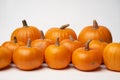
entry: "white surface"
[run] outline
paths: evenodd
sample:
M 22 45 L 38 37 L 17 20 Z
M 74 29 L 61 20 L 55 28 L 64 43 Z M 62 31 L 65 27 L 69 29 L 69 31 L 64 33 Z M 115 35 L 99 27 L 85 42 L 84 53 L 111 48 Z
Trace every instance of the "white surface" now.
M 98 70 L 89 72 L 86 72 L 80 71 L 73 67 L 73 65 L 69 64 L 71 65 L 67 68 L 62 70 L 56 70 L 48 68 L 49 67 L 45 64 L 43 64 L 42 67 L 36 70 L 30 71 L 23 71 L 16 68 L 15 65 L 10 65 L 12 66 L 8 68 L 1 71 L 0 72 L 0 79 L 3 80 L 9 80 L 7 79 L 12 80 L 120 80 L 120 74 L 119 72 L 115 72 L 107 70 L 105 67 L 106 66 L 101 65 L 101 66 Z
M 5 41 L 9 40 L 11 34 L 17 27 L 21 27 L 22 26 L 21 21 L 24 19 L 26 19 L 29 25 L 33 25 L 40 29 L 41 29 L 45 32 L 46 32 L 48 28 L 55 26 L 59 27 L 60 26 L 64 24 L 68 23 L 72 26 L 70 27 L 75 30 L 78 35 L 79 33 L 84 26 L 91 25 L 93 19 L 96 19 L 100 25 L 102 25 L 107 26 L 107 27 L 111 32 L 113 36 L 113 41 L 116 42 L 120 42 L 120 36 L 119 32 L 120 28 L 120 0 L 0 0 L 0 44 L 1 44 Z M 114 80 L 120 80 L 120 73 L 111 71 L 108 70 L 103 67 L 99 70 L 92 72 L 84 72 L 74 69 L 76 68 L 71 67 L 67 69 L 63 70 L 56 70 L 50 69 L 44 66 L 44 67 L 38 70 L 32 71 L 22 71 L 15 68 L 14 67 L 10 68 L 0 71 L 0 80 Z

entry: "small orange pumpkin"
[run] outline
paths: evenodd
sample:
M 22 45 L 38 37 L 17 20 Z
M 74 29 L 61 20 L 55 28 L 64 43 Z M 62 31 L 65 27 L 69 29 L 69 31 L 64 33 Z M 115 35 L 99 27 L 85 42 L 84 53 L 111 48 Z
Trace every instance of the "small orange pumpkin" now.
M 12 52 L 8 49 L 2 46 L 0 46 L 0 69 L 2 69 L 10 65 L 12 58 Z
M 71 56 L 70 50 L 69 52 L 68 48 L 64 47 L 66 46 L 60 45 L 59 40 L 59 39 L 58 37 L 55 45 L 51 45 L 47 47 L 47 49 L 45 51 L 45 60 L 47 64 L 50 68 L 57 69 L 61 69 L 65 68 L 69 65 Z
M 93 49 L 99 49 L 102 57 L 102 64 L 103 62 L 103 55 L 104 49 L 108 44 L 108 43 L 101 40 L 93 40 L 89 43 L 89 47 Z
M 89 48 L 89 42 L 91 41 L 88 41 L 85 47 L 83 47 L 76 49 L 73 53 L 72 58 L 72 62 L 75 67 L 80 70 L 87 71 L 95 70 L 96 69 L 100 66 L 102 59 L 102 57 L 101 57 L 98 49 L 93 49 Z
M 93 20 L 93 25 L 92 26 L 88 26 L 83 29 L 82 30 L 79 34 L 78 39 L 81 43 L 82 42 L 83 45 L 86 45 L 84 44 L 88 41 L 87 40 L 91 39 L 91 40 L 95 39 L 100 40 L 101 39 L 106 42 L 109 43 L 113 42 L 112 41 L 112 36 L 110 31 L 104 26 L 98 25 L 96 21 L 97 20 Z
M 15 50 L 15 49 L 21 46 L 25 46 L 25 43 L 20 41 L 18 42 L 17 38 L 14 36 L 14 40 L 10 41 L 6 41 L 1 45 L 9 49 L 10 51 L 11 49 L 12 54 Z
M 42 55 L 43 54 L 44 55 L 46 48 L 50 45 L 54 43 L 53 41 L 49 39 L 45 39 L 43 31 L 41 31 L 41 38 L 39 39 L 34 40 L 31 42 L 31 46 L 34 47 L 36 47 L 40 49 Z
M 27 44 L 27 41 L 29 37 L 31 40 L 32 41 L 36 39 L 39 39 L 41 37 L 41 33 L 40 33 L 39 29 L 35 28 L 37 27 L 32 26 L 28 26 L 26 20 L 23 20 L 22 23 L 23 23 L 23 27 L 15 29 L 12 33 L 11 36 L 11 40 L 15 39 L 14 38 L 15 35 L 19 43 L 19 41 L 21 41 Z
M 45 35 L 46 40 L 47 39 L 50 39 L 54 41 L 54 44 L 56 42 L 56 38 L 60 37 L 59 38 L 61 42 L 63 39 L 69 39 L 70 34 L 73 38 L 73 39 L 77 39 L 77 36 L 74 30 L 66 27 L 70 26 L 68 25 L 70 24 L 65 24 L 67 25 L 64 25 L 59 28 L 56 27 L 48 29 L 48 30 Z
M 30 43 L 32 42 L 29 40 L 28 39 L 28 43 L 27 46 L 22 46 L 16 49 L 13 54 L 13 61 L 18 68 L 22 70 L 31 70 L 39 68 L 43 62 L 43 54 L 41 54 L 39 49 L 34 47 L 31 47 Z
M 120 43 L 111 43 L 109 44 L 105 47 L 103 55 L 104 63 L 109 70 L 118 71 L 120 71 Z

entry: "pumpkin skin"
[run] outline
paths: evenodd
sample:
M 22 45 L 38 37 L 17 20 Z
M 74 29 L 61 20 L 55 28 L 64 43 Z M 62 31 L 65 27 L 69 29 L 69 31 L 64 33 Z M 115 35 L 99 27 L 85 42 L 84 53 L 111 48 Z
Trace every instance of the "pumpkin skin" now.
M 32 47 L 30 46 L 30 42 L 29 40 L 28 46 L 22 46 L 16 49 L 13 54 L 13 61 L 18 68 L 22 70 L 33 70 L 39 68 L 43 62 L 43 54 L 41 54 L 40 50 L 38 48 Z
M 102 57 L 100 55 L 99 50 L 95 49 L 88 48 L 90 47 L 88 46 L 84 47 L 83 47 L 76 49 L 73 53 L 72 58 L 72 62 L 75 67 L 80 70 L 85 71 L 91 71 L 97 69 L 100 65 L 102 61 Z
M 57 39 L 57 44 L 48 46 L 46 50 L 45 51 L 45 60 L 48 66 L 53 69 L 63 69 L 67 67 L 69 65 L 71 56 L 70 54 L 71 54 L 69 50 L 64 46 L 59 44 L 58 40 Z
M 6 68 L 6 67 L 10 65 L 12 58 L 12 52 L 8 49 L 2 46 L 0 46 L 0 69 Z
M 45 35 L 46 40 L 47 39 L 50 39 L 54 41 L 54 44 L 56 42 L 56 38 L 60 37 L 59 38 L 59 41 L 62 41 L 64 39 L 69 39 L 70 34 L 74 39 L 77 39 L 77 36 L 74 30 L 66 27 L 70 26 L 68 25 L 70 24 L 65 24 L 67 25 L 64 25 L 59 28 L 55 27 L 48 29 L 48 30 Z
M 89 47 L 93 49 L 99 49 L 102 59 L 102 63 L 104 63 L 103 60 L 103 55 L 104 49 L 108 44 L 108 43 L 103 41 L 97 40 L 93 40 L 89 43 Z
M 109 70 L 118 71 L 120 71 L 120 43 L 111 43 L 109 44 L 105 47 L 103 55 L 104 63 Z
M 96 39 L 94 40 L 100 40 L 101 39 L 106 42 L 109 43 L 113 42 L 112 41 L 112 36 L 110 31 L 104 26 L 98 25 L 96 21 L 97 20 L 93 20 L 93 25 L 92 26 L 88 26 L 82 29 L 82 30 L 79 34 L 78 39 L 81 43 L 82 41 L 82 43 L 84 46 L 87 41 L 87 40 L 91 39 L 92 40 Z
M 18 28 L 13 31 L 11 35 L 11 40 L 15 39 L 14 38 L 15 35 L 19 43 L 19 41 L 21 41 L 25 43 L 26 45 L 29 37 L 31 40 L 32 41 L 36 39 L 39 39 L 41 37 L 41 33 L 40 33 L 39 29 L 35 28 L 37 27 L 32 26 L 28 26 L 26 20 L 23 20 L 22 23 L 23 23 L 23 27 Z

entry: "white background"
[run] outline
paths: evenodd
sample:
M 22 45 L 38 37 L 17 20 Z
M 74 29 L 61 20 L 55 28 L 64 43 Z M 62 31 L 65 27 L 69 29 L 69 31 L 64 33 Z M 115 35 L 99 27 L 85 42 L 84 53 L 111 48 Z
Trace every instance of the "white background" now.
M 106 26 L 111 32 L 113 37 L 113 41 L 116 42 L 120 42 L 120 0 L 0 0 L 0 44 L 1 44 L 5 41 L 6 41 L 10 40 L 10 36 L 13 31 L 17 28 L 22 26 L 21 20 L 26 19 L 29 25 L 31 25 L 35 26 L 39 29 L 44 31 L 45 33 L 49 28 L 54 27 L 58 27 L 64 24 L 70 23 L 70 28 L 72 28 L 78 35 L 82 28 L 83 28 L 88 25 L 92 25 L 92 20 L 95 19 L 97 20 L 98 24 Z M 53 70 L 46 67 L 42 69 L 37 70 L 30 72 L 21 71 L 13 67 L 0 71 L 0 80 L 10 79 L 13 80 L 52 80 L 64 80 L 62 79 L 69 80 L 114 80 L 120 80 L 120 76 L 119 72 L 115 72 L 111 71 L 108 70 L 103 67 L 103 68 L 97 71 L 93 72 L 85 72 L 79 71 L 74 68 L 73 67 L 66 70 L 62 70 L 58 71 L 59 70 Z

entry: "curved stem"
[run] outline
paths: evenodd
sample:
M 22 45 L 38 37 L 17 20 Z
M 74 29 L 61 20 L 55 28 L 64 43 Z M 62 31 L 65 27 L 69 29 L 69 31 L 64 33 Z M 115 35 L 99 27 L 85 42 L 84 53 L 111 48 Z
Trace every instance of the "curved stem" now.
M 27 47 L 31 47 L 31 42 L 30 37 L 27 42 Z
M 28 27 L 26 20 L 22 20 L 23 27 Z
M 40 33 L 41 31 L 41 39 L 43 39 L 44 41 L 45 37 L 43 31 L 41 29 Z
M 89 49 L 89 44 L 91 41 L 92 40 L 89 40 L 86 42 L 85 49 L 87 52 Z
M 15 35 L 14 38 L 14 43 L 17 43 L 17 39 Z
M 60 28 L 60 29 L 64 29 L 69 26 L 71 25 L 69 24 L 64 24 L 66 25 L 62 25 Z
M 93 20 L 93 27 L 94 29 L 98 29 L 99 28 L 98 24 L 96 20 Z
M 55 44 L 56 46 L 60 46 L 59 37 L 56 39 L 56 43 Z

